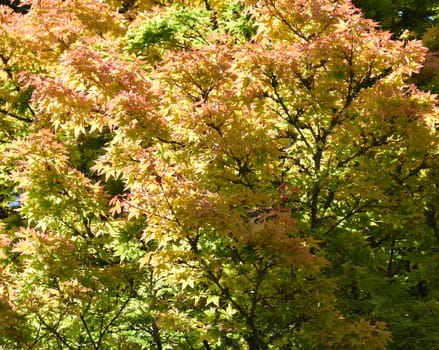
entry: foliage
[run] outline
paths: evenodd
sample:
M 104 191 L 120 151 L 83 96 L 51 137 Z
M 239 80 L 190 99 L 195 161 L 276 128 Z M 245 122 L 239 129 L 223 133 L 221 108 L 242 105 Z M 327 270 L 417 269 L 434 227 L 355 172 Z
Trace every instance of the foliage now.
M 27 13 L 29 9 L 29 4 L 24 3 L 24 4 L 19 0 L 0 0 L 0 5 L 4 5 L 8 6 L 14 10 L 15 11 L 21 13 Z
M 177 49 L 189 50 L 195 47 L 200 48 L 215 37 L 219 37 L 223 35 L 230 35 L 230 37 L 238 41 L 247 40 L 255 33 L 255 25 L 241 3 L 234 3 L 222 7 L 215 11 L 199 8 L 189 8 L 183 7 L 179 4 L 171 7 L 161 12 L 154 18 L 149 18 L 127 35 L 128 50 L 136 55 L 151 59 L 162 59 L 163 50 L 170 50 Z
M 427 55 L 422 70 L 411 79 L 420 89 L 434 93 L 439 92 L 438 78 L 439 72 L 437 65 L 438 47 L 439 42 L 437 34 L 438 30 L 437 23 L 439 4 L 437 0 L 408 1 L 404 0 L 371 1 L 357 0 L 352 2 L 362 9 L 366 16 L 379 22 L 383 28 L 391 31 L 395 37 L 399 37 L 405 39 L 412 37 L 422 38 L 424 44 L 430 51 Z
M 439 92 L 439 73 L 438 60 L 437 60 L 439 53 L 439 39 L 438 35 L 439 27 L 435 26 L 427 30 L 424 34 L 422 38 L 424 44 L 429 50 L 426 56 L 425 60 L 424 65 L 420 72 L 413 77 L 412 80 L 419 88 L 425 91 L 429 91 L 435 93 Z
M 1 75 L 0 182 L 4 218 L 1 225 L 0 346 L 6 349 L 319 349 L 432 349 L 439 341 L 435 324 L 439 311 L 438 297 L 439 283 L 437 252 L 439 243 L 437 169 L 436 99 L 408 82 L 419 70 L 426 52 L 418 41 L 398 41 L 359 14 L 349 1 L 303 0 L 164 2 L 158 6 L 130 1 L 73 1 L 33 0 L 28 14 L 22 15 L 3 8 L 0 30 Z
M 437 0 L 386 0 L 382 1 L 370 0 L 354 0 L 353 3 L 360 8 L 368 18 L 372 18 L 380 23 L 384 29 L 389 30 L 397 35 L 401 34 L 405 31 L 409 31 L 419 37 L 437 20 L 439 4 Z

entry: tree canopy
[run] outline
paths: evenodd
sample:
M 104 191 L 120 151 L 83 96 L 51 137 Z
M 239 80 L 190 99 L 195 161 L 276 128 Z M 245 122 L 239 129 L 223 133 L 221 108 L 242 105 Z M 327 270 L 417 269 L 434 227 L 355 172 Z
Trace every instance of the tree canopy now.
M 424 91 L 439 92 L 439 68 L 437 64 L 439 53 L 439 26 L 438 28 L 439 2 L 436 0 L 416 0 L 418 1 L 396 0 L 377 1 L 371 0 L 354 0 L 353 3 L 362 9 L 366 17 L 371 18 L 378 22 L 381 28 L 391 31 L 394 37 L 403 39 L 414 38 L 421 38 L 425 46 L 430 50 L 425 59 L 423 69 L 410 80 L 415 84 Z
M 426 50 L 418 40 L 397 40 L 361 14 L 349 0 L 145 1 L 33 0 L 26 15 L 0 5 L 0 199 L 2 203 L 0 234 L 0 347 L 7 349 L 365 349 L 430 349 L 439 343 L 436 321 L 439 315 L 439 277 L 438 136 L 434 127 L 438 119 L 435 96 L 419 90 L 409 79 L 421 69 Z

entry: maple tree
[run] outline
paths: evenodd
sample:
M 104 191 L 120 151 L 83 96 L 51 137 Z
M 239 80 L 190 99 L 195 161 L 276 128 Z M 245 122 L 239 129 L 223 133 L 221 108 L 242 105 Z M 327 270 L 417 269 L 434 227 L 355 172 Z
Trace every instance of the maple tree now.
M 434 326 L 439 311 L 437 261 L 439 234 L 437 139 L 434 127 L 437 117 L 435 96 L 420 91 L 407 80 L 420 69 L 426 51 L 418 41 L 397 41 L 366 18 L 349 1 L 303 0 L 154 2 L 106 1 L 29 1 L 30 11 L 24 15 L 2 7 L 0 22 L 1 40 L 0 145 L 2 217 L 0 292 L 0 345 L 7 349 L 147 349 L 409 349 L 432 348 L 439 338 Z

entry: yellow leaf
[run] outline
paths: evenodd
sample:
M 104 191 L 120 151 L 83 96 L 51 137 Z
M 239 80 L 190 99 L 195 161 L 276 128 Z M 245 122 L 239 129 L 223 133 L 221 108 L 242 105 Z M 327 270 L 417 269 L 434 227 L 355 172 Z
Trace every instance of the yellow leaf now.
M 219 307 L 220 303 L 220 297 L 216 295 L 212 295 L 208 296 L 206 301 L 206 305 L 213 304 L 218 307 Z

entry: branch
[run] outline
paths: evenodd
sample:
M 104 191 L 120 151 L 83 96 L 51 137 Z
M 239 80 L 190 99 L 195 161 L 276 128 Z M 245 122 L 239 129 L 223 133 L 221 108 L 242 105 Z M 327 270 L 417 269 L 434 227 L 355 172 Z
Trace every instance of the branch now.
M 38 318 L 40 322 L 44 325 L 46 329 L 54 335 L 58 342 L 59 342 L 63 344 L 70 350 L 75 350 L 75 348 L 70 345 L 66 340 L 56 329 L 56 328 L 51 326 L 45 322 L 41 315 L 37 315 Z
M 363 205 L 353 209 L 344 216 L 341 218 L 334 224 L 323 234 L 324 236 L 330 233 L 334 230 L 343 222 L 352 216 L 359 212 L 370 205 L 366 204 L 365 204 Z M 357 198 L 357 205 L 359 201 Z
M 152 322 L 152 335 L 155 343 L 157 347 L 157 350 L 162 350 L 163 348 L 160 333 L 160 331 L 158 327 L 155 322 Z
M 167 140 L 161 137 L 156 137 L 157 139 L 158 140 L 162 142 L 167 144 L 171 144 L 179 146 L 184 148 L 186 145 L 182 142 L 177 141 L 173 140 Z
M 304 142 L 305 144 L 308 148 L 312 148 L 308 141 L 304 135 L 300 127 L 297 122 L 298 117 L 304 112 L 300 110 L 297 114 L 295 118 L 292 116 L 282 97 L 281 97 L 277 88 L 278 84 L 278 83 L 277 79 L 275 75 L 271 75 L 271 85 L 273 89 L 276 98 L 272 98 L 275 102 L 279 104 L 286 115 L 287 116 L 287 120 L 291 123 L 299 134 L 301 138 Z
M 439 244 L 439 228 L 437 224 L 436 217 L 436 209 L 434 205 L 430 205 L 424 212 L 425 217 L 427 226 L 428 226 L 432 229 L 435 234 L 436 238 Z
M 34 338 L 32 343 L 27 347 L 27 350 L 31 350 L 38 344 L 40 340 L 44 338 L 45 335 L 44 334 L 40 335 L 41 331 L 41 324 L 39 324 L 37 333 Z
M 207 277 L 218 287 L 221 292 L 226 298 L 228 300 L 232 303 L 235 308 L 239 311 L 246 321 L 247 324 L 251 330 L 252 334 L 250 338 L 254 340 L 258 343 L 263 342 L 259 335 L 260 333 L 255 323 L 254 315 L 248 313 L 232 296 L 228 288 L 223 286 L 220 282 L 218 277 L 211 271 L 207 269 Z
M 0 109 L 0 113 L 1 113 L 5 115 L 15 119 L 18 120 L 28 123 L 34 122 L 32 121 L 34 120 L 29 118 L 23 117 L 22 117 L 16 114 L 11 112 L 4 109 Z
M 274 3 L 271 3 L 272 8 L 274 12 L 273 15 L 278 17 L 279 20 L 283 23 L 296 35 L 300 38 L 308 42 L 314 37 L 314 34 L 307 35 L 301 32 L 297 29 L 293 27 L 291 23 L 287 20 L 275 5 Z
M 132 292 L 133 292 L 134 287 L 131 283 L 131 288 L 130 293 L 127 298 L 123 304 L 117 312 L 111 319 L 100 334 L 96 349 L 100 349 L 103 339 L 106 333 L 107 333 L 109 329 L 119 317 L 127 306 L 130 300 L 131 300 L 133 296 Z
M 90 297 L 90 299 L 86 308 L 84 312 L 84 315 L 81 312 L 80 315 L 79 314 L 82 324 L 83 324 L 87 334 L 92 344 L 95 349 L 99 349 L 98 348 L 91 334 L 90 330 L 84 317 L 85 314 L 87 313 L 90 307 L 92 299 Z

